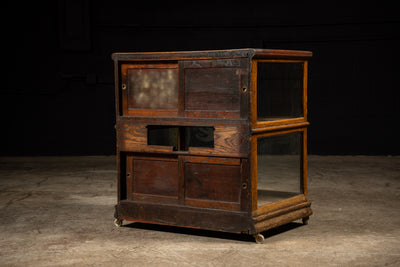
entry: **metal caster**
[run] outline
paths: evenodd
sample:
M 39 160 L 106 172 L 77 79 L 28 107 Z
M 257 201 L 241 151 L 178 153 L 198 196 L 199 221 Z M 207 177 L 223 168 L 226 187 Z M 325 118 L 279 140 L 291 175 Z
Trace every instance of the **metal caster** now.
M 259 233 L 252 236 L 254 237 L 257 244 L 262 244 L 264 241 L 264 236 L 261 234 Z
M 114 224 L 117 228 L 118 227 L 122 226 L 123 222 L 124 221 L 120 219 L 116 219 L 114 220 Z
M 306 218 L 302 218 L 302 221 L 303 225 L 308 225 L 309 217 L 304 217 Z

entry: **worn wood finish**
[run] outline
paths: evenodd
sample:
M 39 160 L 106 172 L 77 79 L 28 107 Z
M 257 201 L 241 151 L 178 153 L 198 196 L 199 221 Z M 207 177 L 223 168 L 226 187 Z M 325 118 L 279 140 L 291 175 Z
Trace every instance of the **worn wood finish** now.
M 117 200 L 119 201 L 123 199 L 127 199 L 127 192 L 126 188 L 127 184 L 126 177 L 126 166 L 127 158 L 125 154 L 121 153 L 117 153 L 116 157 L 117 177 Z
M 250 85 L 251 83 L 250 100 L 250 113 L 249 115 L 250 119 L 251 127 L 253 129 L 257 127 L 257 111 L 256 107 L 257 103 L 257 75 L 258 67 L 257 62 L 256 60 L 252 60 L 251 65 L 251 78 Z
M 298 219 L 307 219 L 312 213 L 307 196 L 307 90 L 308 58 L 312 56 L 312 52 L 263 49 L 233 49 L 231 50 L 130 53 L 114 53 L 116 110 L 118 187 L 118 202 L 114 216 L 118 219 L 240 233 L 255 234 Z M 261 207 L 257 207 L 257 139 L 268 136 L 289 134 L 302 131 L 303 135 L 300 170 L 302 194 Z M 294 118 L 275 118 L 269 121 L 257 121 L 257 62 L 284 63 L 293 62 L 303 64 L 302 100 L 303 116 Z M 213 141 L 207 145 L 189 144 L 186 130 L 188 126 L 213 128 Z M 150 133 L 150 145 L 148 129 L 169 129 L 175 127 L 172 132 L 159 141 L 153 136 L 170 130 L 154 131 Z M 160 94 L 165 88 L 170 94 Z M 192 140 L 203 140 L 201 135 Z M 204 138 L 209 141 L 211 134 Z
M 126 167 L 120 171 L 123 173 L 118 180 L 120 180 L 120 186 L 121 186 L 119 190 L 124 192 L 125 197 L 123 198 L 119 198 L 119 200 L 123 200 L 127 199 L 129 200 L 133 200 L 133 174 L 134 176 L 133 167 L 133 154 L 125 154 L 124 162 L 123 166 Z M 123 190 L 122 191 L 122 186 L 123 186 Z
M 288 206 L 284 208 L 279 209 L 268 212 L 265 212 L 261 215 L 257 217 L 252 218 L 255 222 L 259 222 L 264 221 L 268 219 L 280 216 L 284 214 L 311 206 L 311 202 L 301 202 L 301 203 L 294 205 Z
M 220 110 L 239 111 L 240 105 L 240 69 L 236 68 L 222 68 L 204 69 L 199 68 L 195 69 L 185 70 L 185 87 L 186 91 L 185 98 L 185 110 Z
M 215 126 L 214 137 L 214 148 L 193 147 L 189 147 L 189 153 L 201 155 L 220 156 L 227 155 L 237 157 L 245 156 L 249 151 L 248 133 L 246 127 L 238 125 L 236 126 Z M 171 146 L 162 146 L 148 145 L 147 136 L 148 136 L 147 125 L 130 123 L 131 122 L 120 122 L 117 127 L 117 142 L 121 151 L 155 152 L 173 152 Z
M 257 204 L 258 206 L 257 199 L 257 137 L 253 135 L 252 135 L 250 139 L 251 146 L 250 159 L 250 166 L 251 192 L 250 196 L 251 208 L 251 212 L 253 212 L 257 210 Z
M 192 199 L 216 201 L 231 202 L 235 202 L 239 204 L 241 188 L 241 183 L 240 166 L 234 165 L 208 164 L 198 163 L 187 163 L 185 166 L 185 176 L 186 186 L 185 184 L 186 199 Z
M 214 148 L 207 148 L 189 147 L 189 153 L 205 155 L 210 155 L 208 156 L 217 155 L 228 155 L 239 157 L 246 155 L 249 151 L 248 135 L 246 134 L 246 130 L 244 127 L 236 126 L 215 126 L 214 139 Z
M 194 163 L 213 164 L 232 165 L 240 165 L 240 159 L 238 158 L 228 158 L 218 157 L 190 156 L 186 156 L 184 159 L 185 162 Z
M 247 211 L 247 212 L 251 211 L 251 182 L 250 167 L 250 163 L 249 159 L 241 159 L 241 182 L 242 180 L 241 189 L 241 196 L 240 203 L 242 212 L 243 211 Z
M 189 117 L 194 116 L 198 117 L 213 116 L 219 117 L 223 115 L 231 118 L 240 117 L 241 90 L 242 84 L 247 84 L 246 76 L 241 74 L 246 73 L 247 65 L 247 61 L 242 59 L 217 59 L 215 60 L 209 60 L 185 61 L 183 65 L 183 69 L 185 93 L 185 115 Z M 202 111 L 200 113 L 193 111 Z
M 163 202 L 158 204 L 138 201 L 134 202 L 128 201 L 121 201 L 116 208 L 116 216 L 121 219 L 143 222 L 186 227 L 237 233 L 249 233 L 252 229 L 252 224 L 246 212 L 212 209 L 199 207 L 195 207 L 176 205 L 165 205 Z
M 119 123 L 137 124 L 152 125 L 169 125 L 192 126 L 213 126 L 218 125 L 222 126 L 224 125 L 226 126 L 239 125 L 248 129 L 249 125 L 248 120 L 244 119 L 221 118 L 213 117 L 212 118 L 208 117 L 202 117 L 198 118 L 190 117 L 162 117 L 140 116 L 122 116 L 117 119 Z
M 202 110 L 186 110 L 185 112 L 185 116 L 187 117 L 200 118 L 207 118 L 212 119 L 216 118 L 221 119 L 234 119 L 239 117 L 240 116 L 240 112 L 235 110 L 231 111 L 211 110 L 204 111 Z
M 257 222 L 255 222 L 255 232 L 250 234 L 258 233 L 283 225 L 296 220 L 308 217 L 313 214 L 311 208 L 307 207 L 305 208 L 304 208 L 288 212 L 287 212 L 275 217 L 271 217 L 263 221 Z
M 162 152 L 169 153 L 173 151 L 173 149 L 171 146 L 167 146 L 147 145 L 147 130 L 146 125 L 139 125 L 127 123 L 119 123 L 117 129 L 117 139 L 118 147 L 120 151 L 126 151 L 149 152 Z
M 207 59 L 205 60 L 224 58 L 263 58 L 308 58 L 312 56 L 312 52 L 306 51 L 285 50 L 275 49 L 254 49 L 251 48 L 247 49 L 241 49 L 219 50 L 197 51 L 188 51 L 166 52 L 155 52 L 119 53 L 112 53 L 112 59 L 116 61 L 148 61 L 171 60 L 180 60 Z
M 277 211 L 278 210 L 285 209 L 291 206 L 296 205 L 307 202 L 307 198 L 303 195 L 299 195 L 297 196 L 283 200 L 279 202 L 268 205 L 255 210 L 252 213 L 253 218 L 261 215 L 266 214 Z
M 178 188 L 179 178 L 178 159 L 160 160 L 150 159 L 152 158 L 147 159 L 133 158 L 133 183 L 132 192 L 138 194 L 145 194 L 150 195 L 163 196 L 178 197 Z
M 294 123 L 281 125 L 273 125 L 273 126 L 250 129 L 252 134 L 257 134 L 274 131 L 284 130 L 292 128 L 304 128 L 304 127 L 309 125 L 309 123 L 307 122 L 302 122 L 298 123 Z

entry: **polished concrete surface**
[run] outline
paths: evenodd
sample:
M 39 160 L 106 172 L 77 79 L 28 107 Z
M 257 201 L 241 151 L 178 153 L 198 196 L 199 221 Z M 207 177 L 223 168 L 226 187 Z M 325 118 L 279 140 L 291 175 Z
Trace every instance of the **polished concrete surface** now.
M 114 206 L 116 202 L 116 180 L 115 157 L 58 157 L 0 158 L 0 266 L 247 266 L 400 266 L 400 157 L 350 156 L 309 156 L 309 195 L 314 213 L 306 226 L 296 222 L 265 232 L 265 244 L 256 244 L 250 236 L 136 223 L 127 224 L 117 229 L 113 224 Z

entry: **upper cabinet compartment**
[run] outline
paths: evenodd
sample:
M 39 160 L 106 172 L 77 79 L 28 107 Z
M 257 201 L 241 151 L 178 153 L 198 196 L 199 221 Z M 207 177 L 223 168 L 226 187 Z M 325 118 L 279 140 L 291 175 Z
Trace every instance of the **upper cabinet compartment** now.
M 256 106 L 253 116 L 258 125 L 264 125 L 280 123 L 283 121 L 288 122 L 292 122 L 305 121 L 307 112 L 306 97 L 307 61 L 273 60 L 258 60 L 253 63 L 255 77 L 253 81 L 256 85 L 256 96 L 253 102 L 253 106 Z
M 138 64 L 121 64 L 121 90 L 122 114 L 126 116 L 168 116 L 212 118 L 239 118 L 241 113 L 242 89 L 247 87 L 248 63 L 247 59 L 239 58 L 240 59 L 190 60 L 180 60 L 173 64 L 169 61 L 165 63 L 160 62 L 156 64 L 150 62 Z
M 112 57 L 116 68 L 116 108 L 119 116 L 171 117 L 190 118 L 237 119 L 246 120 L 250 119 L 253 128 L 261 128 L 272 125 L 284 125 L 307 121 L 307 59 L 312 56 L 312 52 L 302 51 L 276 50 L 264 49 L 234 49 L 232 50 L 198 51 L 164 52 L 127 53 L 114 53 Z
M 257 82 L 258 86 L 257 103 L 257 118 L 259 121 L 284 119 L 289 118 L 303 117 L 303 63 L 263 62 L 258 62 L 258 71 Z
M 147 116 L 158 115 L 176 115 L 178 111 L 178 86 L 179 82 L 178 77 L 178 64 L 142 64 L 140 65 L 126 64 L 121 65 L 121 81 L 123 114 L 128 115 L 143 115 Z

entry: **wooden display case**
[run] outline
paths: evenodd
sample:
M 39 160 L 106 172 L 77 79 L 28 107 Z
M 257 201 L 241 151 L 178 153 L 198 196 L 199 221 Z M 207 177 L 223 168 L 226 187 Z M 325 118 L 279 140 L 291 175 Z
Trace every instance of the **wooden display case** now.
M 306 224 L 312 212 L 307 196 L 307 93 L 307 61 L 312 52 L 262 49 L 237 49 L 232 50 L 131 53 L 114 53 L 112 57 L 115 65 L 115 91 L 117 123 L 118 200 L 115 211 L 115 225 L 120 226 L 124 220 L 248 234 L 253 235 L 258 243 L 264 239 L 260 232 L 300 219 Z

